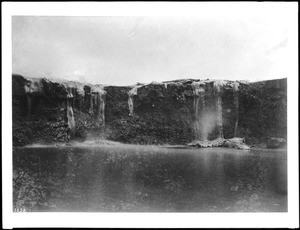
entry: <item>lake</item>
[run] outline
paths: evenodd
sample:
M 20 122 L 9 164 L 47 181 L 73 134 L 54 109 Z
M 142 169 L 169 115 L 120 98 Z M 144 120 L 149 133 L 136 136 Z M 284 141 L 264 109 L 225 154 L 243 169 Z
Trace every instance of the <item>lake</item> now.
M 88 145 L 60 146 L 37 146 L 17 148 L 13 148 L 13 203 L 15 212 L 30 211 L 38 211 L 57 212 L 61 211 L 102 212 L 287 212 L 287 150 L 273 150 L 255 149 L 248 151 L 224 148 L 199 149 L 167 146 L 163 147 L 155 146 L 143 146 L 119 144 L 115 145 Z

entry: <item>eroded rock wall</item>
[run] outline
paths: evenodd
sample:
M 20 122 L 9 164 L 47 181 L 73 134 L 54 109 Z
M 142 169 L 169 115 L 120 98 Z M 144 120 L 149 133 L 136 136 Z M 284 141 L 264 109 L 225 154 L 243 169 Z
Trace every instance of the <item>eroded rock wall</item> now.
M 18 75 L 13 75 L 12 87 L 13 113 L 13 145 L 20 146 L 33 143 L 44 143 L 67 142 L 73 139 L 82 140 L 86 139 L 91 132 L 96 133 L 101 133 L 104 125 L 105 101 L 105 91 L 98 86 L 84 85 L 78 82 L 64 81 L 60 79 L 48 79 L 42 78 L 38 79 L 28 78 Z M 96 109 L 89 113 L 94 105 Z M 92 105 L 90 98 L 94 99 Z
M 273 80 L 257 82 L 246 85 L 241 85 L 240 88 L 241 93 L 239 95 L 239 125 L 238 132 L 239 136 L 245 137 L 247 142 L 253 143 L 257 143 L 261 142 L 266 143 L 269 138 L 276 137 L 287 139 L 287 79 L 279 79 L 277 80 Z
M 21 145 L 39 142 L 45 143 L 60 142 L 66 142 L 73 139 L 84 140 L 91 137 L 98 138 L 104 138 L 125 143 L 146 144 L 185 144 L 195 140 L 211 140 L 221 137 L 227 138 L 240 137 L 245 137 L 246 143 L 251 144 L 266 142 L 268 138 L 273 137 L 286 138 L 287 126 L 286 118 L 287 110 L 286 79 L 275 80 L 250 83 L 243 81 L 223 81 L 186 79 L 159 83 L 141 84 L 126 87 L 93 85 L 59 80 L 25 78 L 19 75 L 13 75 L 13 145 Z

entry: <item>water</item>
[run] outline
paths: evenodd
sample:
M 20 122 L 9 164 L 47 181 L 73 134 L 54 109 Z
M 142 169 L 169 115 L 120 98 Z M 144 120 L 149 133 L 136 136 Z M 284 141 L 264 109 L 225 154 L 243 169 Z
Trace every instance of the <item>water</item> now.
M 257 211 L 262 212 L 281 211 L 287 211 L 287 172 L 286 151 L 280 150 L 258 150 L 244 151 L 224 148 L 206 149 L 192 149 L 186 148 L 122 145 L 83 146 L 55 147 L 45 147 L 15 148 L 13 152 L 14 192 L 14 211 L 78 211 L 157 212 L 248 212 Z

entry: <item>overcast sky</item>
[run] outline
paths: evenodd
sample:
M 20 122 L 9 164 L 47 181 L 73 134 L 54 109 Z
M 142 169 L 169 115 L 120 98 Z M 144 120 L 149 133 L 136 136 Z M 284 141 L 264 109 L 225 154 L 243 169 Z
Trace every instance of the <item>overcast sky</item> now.
M 14 16 L 12 22 L 13 48 L 13 72 L 30 77 L 57 77 L 103 84 L 122 85 L 129 85 L 138 82 L 147 83 L 153 81 L 160 81 L 187 78 L 206 79 L 258 80 L 280 78 L 286 77 L 286 68 L 287 26 L 284 17 L 267 12 L 263 14 L 252 14 L 235 16 L 232 12 L 221 16 L 197 17 L 56 17 Z

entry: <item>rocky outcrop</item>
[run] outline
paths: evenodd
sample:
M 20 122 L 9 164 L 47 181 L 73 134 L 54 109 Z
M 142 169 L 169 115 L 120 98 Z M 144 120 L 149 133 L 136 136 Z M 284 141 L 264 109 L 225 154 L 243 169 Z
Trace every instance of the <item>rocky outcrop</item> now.
M 14 145 L 22 145 L 35 142 L 64 142 L 74 139 L 84 140 L 90 136 L 100 137 L 119 142 L 141 144 L 186 144 L 194 140 L 199 141 L 205 141 L 219 139 L 225 140 L 237 137 L 244 137 L 246 143 L 250 145 L 267 142 L 270 137 L 286 138 L 286 79 L 274 80 L 250 83 L 243 81 L 227 81 L 187 79 L 146 84 L 137 84 L 133 86 L 109 86 L 85 84 L 57 79 L 33 79 L 13 74 L 13 127 Z
M 273 138 L 275 137 L 268 139 L 267 144 L 267 148 L 275 149 L 280 148 L 286 148 L 287 146 L 287 141 L 283 138 Z
M 204 148 L 219 147 L 223 147 L 234 148 L 244 150 L 250 150 L 250 147 L 246 145 L 245 140 L 244 138 L 240 138 L 234 137 L 236 138 L 227 139 L 219 138 L 214 140 L 208 141 L 194 141 L 188 144 L 187 145 L 187 146 L 192 147 Z

